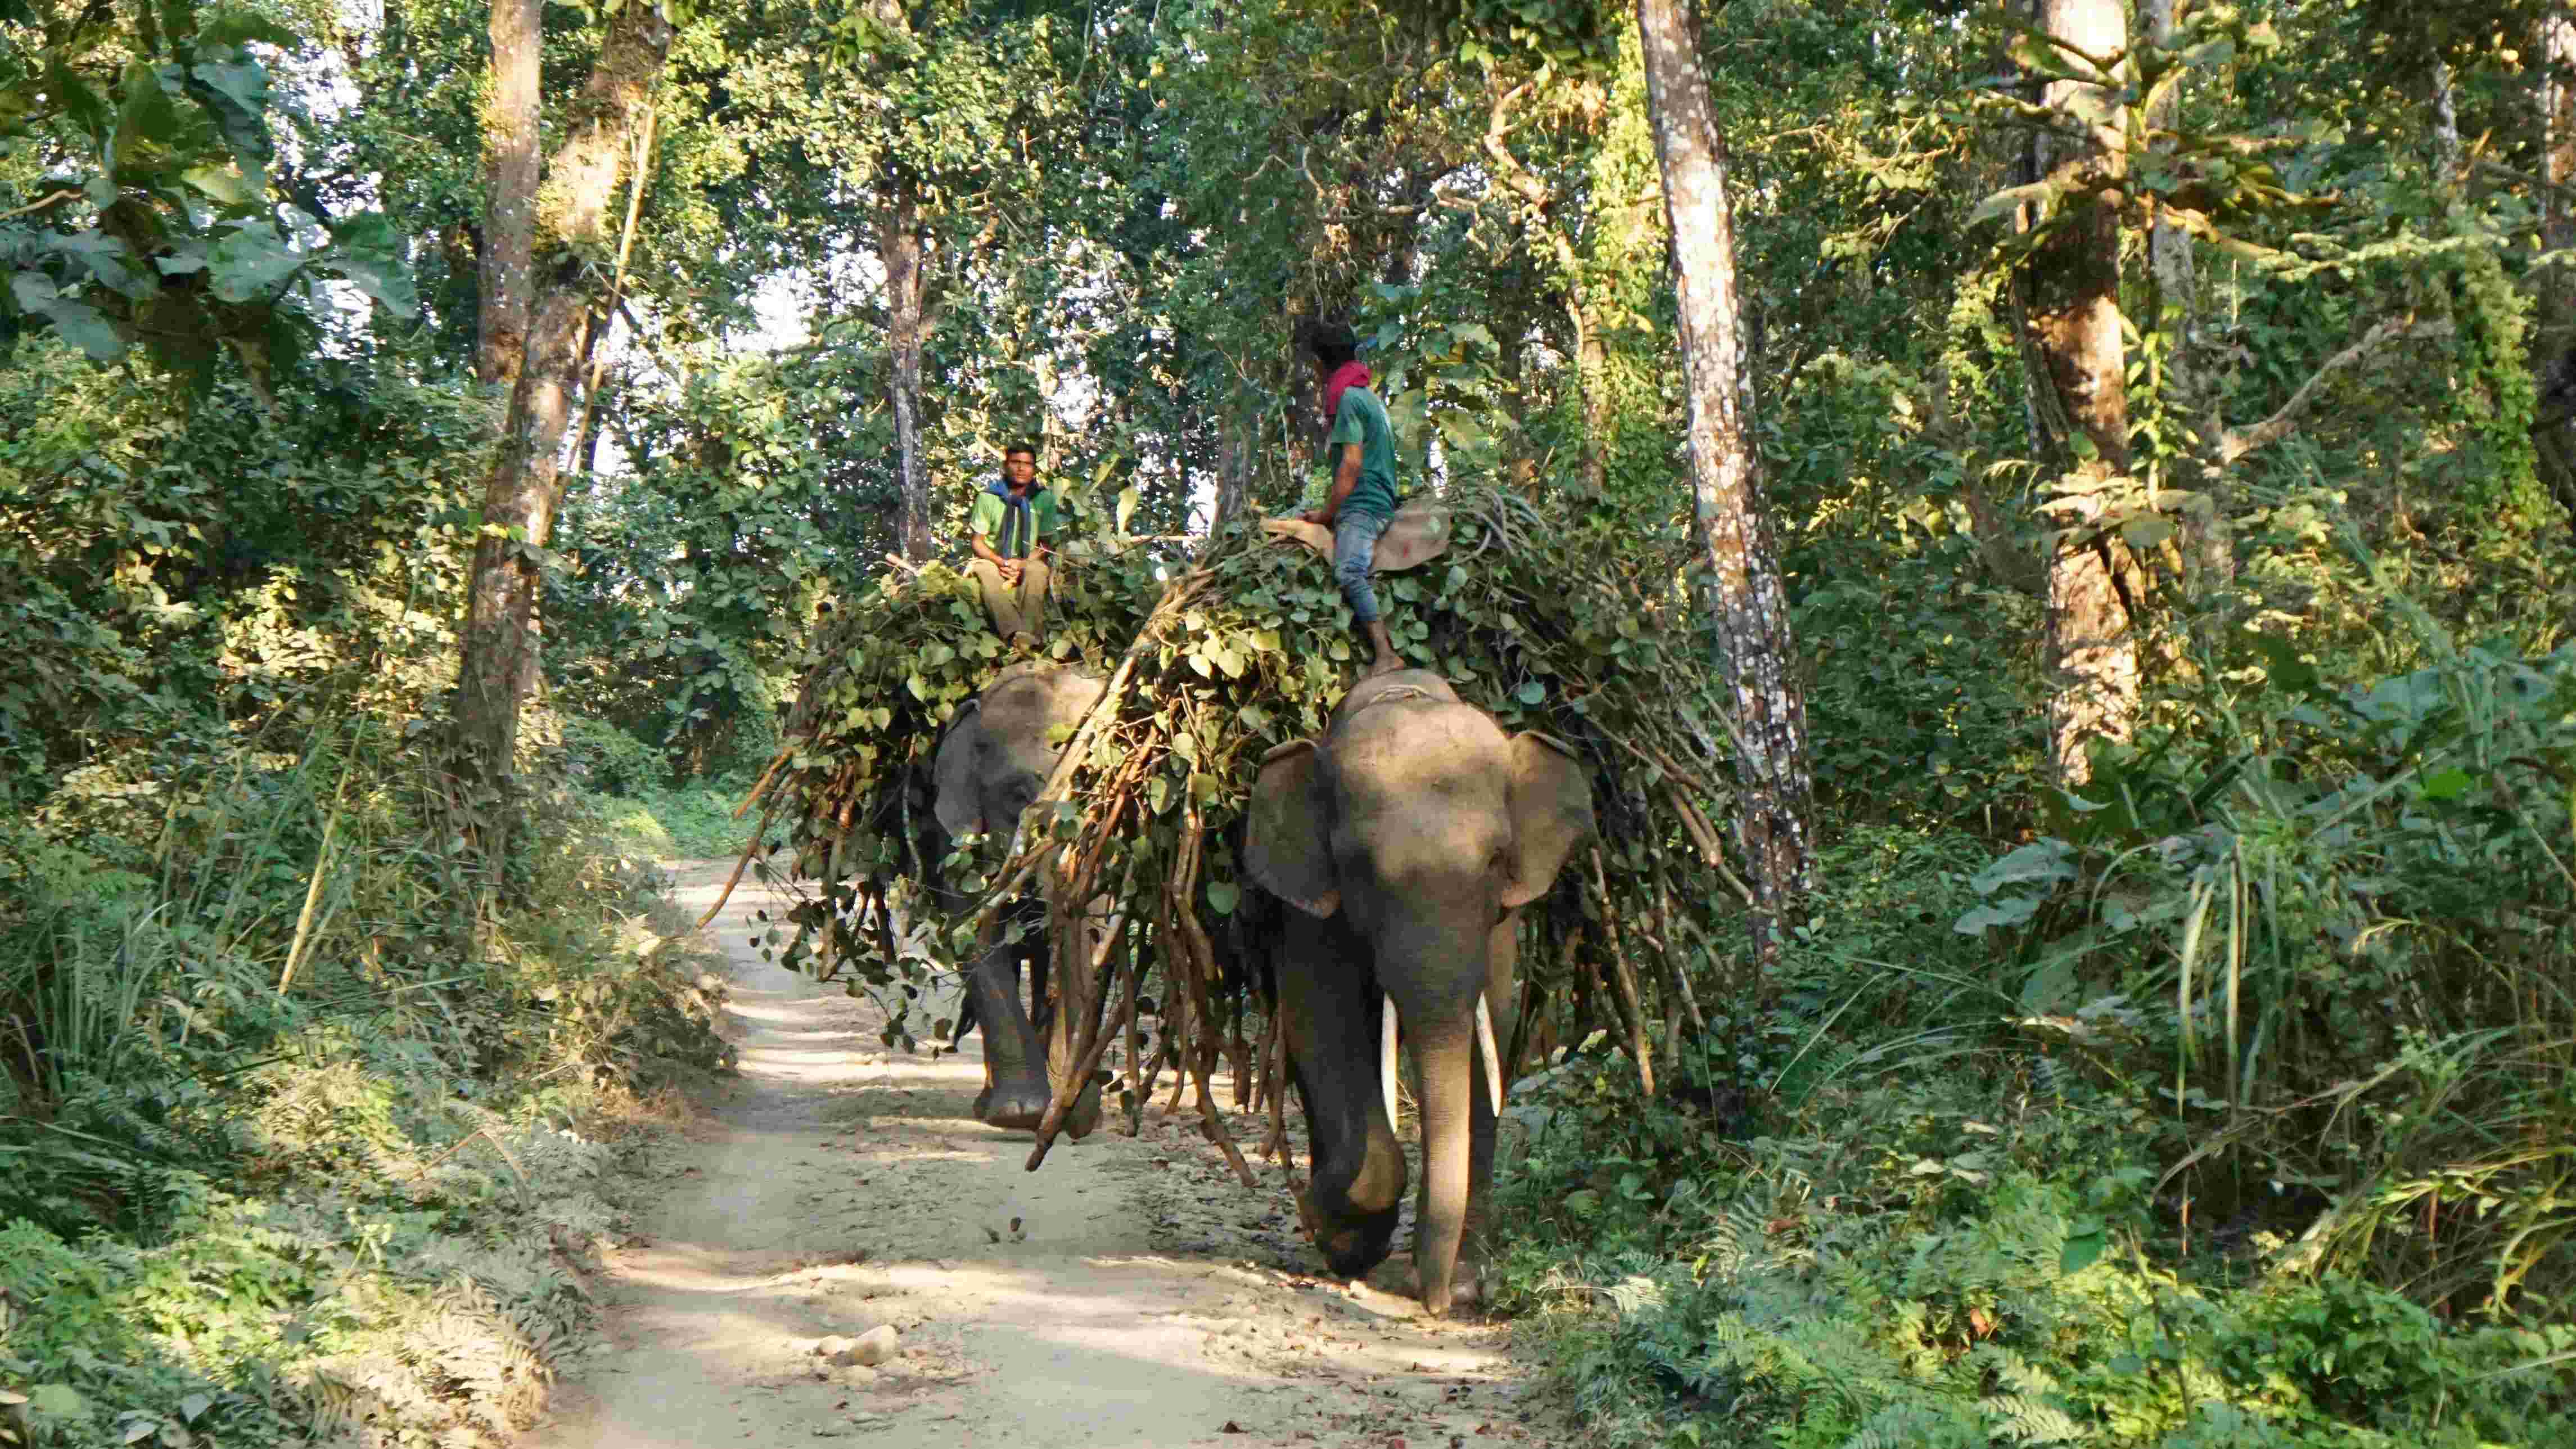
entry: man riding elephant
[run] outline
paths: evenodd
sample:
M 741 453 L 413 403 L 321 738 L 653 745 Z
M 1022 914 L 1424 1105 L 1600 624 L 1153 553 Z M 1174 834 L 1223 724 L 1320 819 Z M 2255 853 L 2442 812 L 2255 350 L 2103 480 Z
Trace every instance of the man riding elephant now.
M 969 517 L 969 545 L 975 556 L 967 571 L 980 585 L 982 597 L 997 633 L 1015 646 L 1032 647 L 1043 642 L 1052 569 L 1051 545 L 1057 513 L 1055 497 L 1036 478 L 1036 454 L 1029 444 L 1014 444 L 1005 450 L 1002 477 L 978 492 Z

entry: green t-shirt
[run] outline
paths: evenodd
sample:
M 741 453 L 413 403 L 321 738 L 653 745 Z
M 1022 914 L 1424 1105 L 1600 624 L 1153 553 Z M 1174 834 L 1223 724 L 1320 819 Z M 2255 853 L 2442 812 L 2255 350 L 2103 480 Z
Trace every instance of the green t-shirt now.
M 1013 510 L 1004 484 L 995 483 L 977 494 L 970 515 L 969 533 L 980 534 L 995 551 L 1008 559 L 1031 556 L 1035 545 L 1052 538 L 1056 523 L 1056 506 L 1053 491 L 1034 485 L 1026 501 L 1030 528 L 1008 528 Z M 1020 532 L 1032 533 L 1034 538 L 1017 537 Z
M 1391 519 L 1398 505 L 1395 444 L 1386 410 L 1380 399 L 1366 387 L 1352 386 L 1342 393 L 1326 449 L 1327 474 L 1337 471 L 1345 444 L 1361 444 L 1361 474 L 1341 511 L 1360 511 Z

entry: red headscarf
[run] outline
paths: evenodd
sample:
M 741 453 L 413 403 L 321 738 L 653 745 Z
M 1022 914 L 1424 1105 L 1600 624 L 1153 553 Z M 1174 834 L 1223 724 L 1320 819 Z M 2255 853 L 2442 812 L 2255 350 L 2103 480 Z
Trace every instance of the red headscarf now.
M 1338 367 L 1326 382 L 1323 411 L 1328 423 L 1337 416 L 1339 403 L 1345 391 L 1352 386 L 1367 387 L 1372 380 L 1372 374 L 1366 365 L 1355 360 Z

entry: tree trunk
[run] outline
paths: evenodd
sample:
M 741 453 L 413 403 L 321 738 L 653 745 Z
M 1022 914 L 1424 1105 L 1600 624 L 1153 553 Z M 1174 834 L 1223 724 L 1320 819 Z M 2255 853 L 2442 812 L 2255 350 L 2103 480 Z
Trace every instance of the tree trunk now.
M 2133 728 L 2141 691 L 2135 626 L 2145 605 L 2145 576 L 2112 521 L 2116 493 L 2129 485 L 2128 427 L 2119 307 L 2119 234 L 2116 207 L 2098 193 L 2071 198 L 2023 269 L 2025 360 L 2031 371 L 2042 446 L 2055 475 L 2046 488 L 2046 510 L 2058 536 L 2050 551 L 2047 614 L 2048 655 L 2056 678 L 2050 708 L 2052 758 L 2061 781 L 2077 786 L 2089 779 L 2088 745 L 2095 739 L 2126 740 Z M 2123 160 L 2122 111 L 2102 86 L 2056 79 L 2043 91 L 2044 102 L 2064 118 L 2062 128 L 2036 142 L 2036 174 L 2065 174 L 2076 183 L 2115 180 Z M 2127 47 L 2126 16 L 2121 0 L 2039 0 L 2041 26 L 2050 36 L 2094 57 L 2112 57 Z
M 2232 532 L 2222 470 L 2214 466 L 2213 443 L 2218 431 L 2212 400 L 2203 394 L 2195 349 L 2196 273 L 2193 237 L 2152 207 L 2147 252 L 2160 345 L 2161 386 L 2168 411 L 2180 416 L 2188 442 L 2167 461 L 2172 486 L 2201 493 L 2206 506 L 2186 511 L 2179 520 L 2191 565 L 2204 585 L 2223 584 L 2233 579 Z M 2169 48 L 2174 44 L 2177 0 L 2144 0 L 2139 10 L 2153 45 Z M 2147 121 L 2155 130 L 2172 131 L 2177 120 L 2183 92 L 2178 81 L 2151 110 Z
M 514 379 L 502 442 L 486 485 L 462 643 L 456 719 L 468 766 L 487 782 L 505 781 L 513 772 L 521 703 L 533 689 L 541 661 L 534 617 L 542 582 L 537 561 L 561 495 L 561 451 L 588 315 L 598 300 L 579 249 L 605 243 L 609 208 L 643 102 L 659 79 L 673 32 L 653 6 L 628 5 L 612 20 L 565 139 L 545 172 L 543 212 L 551 223 L 542 265 L 530 265 L 532 313 L 519 356 L 504 362 Z
M 1237 397 L 1229 403 L 1221 427 L 1219 460 L 1209 525 L 1212 538 L 1227 521 L 1243 510 L 1249 489 L 1257 443 L 1254 431 L 1259 425 L 1259 417 L 1245 401 Z
M 2539 470 L 2551 492 L 2576 520 L 2576 429 L 2569 426 L 2576 413 L 2576 281 L 2563 266 L 2542 271 L 2532 346 L 2532 369 L 2541 387 L 2540 418 L 2533 432 Z M 2564 3 L 2553 5 L 2540 21 L 2541 73 L 2538 101 L 2542 124 L 2542 151 L 2541 240 L 2545 253 L 2576 249 L 2576 207 L 2568 200 L 2568 188 L 2576 185 L 2576 23 Z M 2449 176 L 2459 169 L 2461 149 L 2448 69 L 2438 63 L 2435 77 L 2437 162 Z
M 1581 260 L 1566 229 L 1557 224 L 1553 213 L 1558 197 L 1509 149 L 1507 120 L 1513 103 L 1531 90 L 1531 82 L 1497 95 L 1489 108 L 1489 122 L 1480 146 L 1494 169 L 1494 178 L 1523 203 L 1523 223 L 1533 232 L 1533 241 L 1543 234 L 1549 257 L 1555 264 L 1575 342 L 1576 378 L 1583 422 L 1584 447 L 1580 466 L 1587 494 L 1596 500 L 1607 492 L 1607 354 L 1601 326 L 1589 306 Z
M 1696 514 L 1708 552 L 1716 645 L 1737 726 L 1738 836 L 1756 899 L 1749 919 L 1757 961 L 1766 968 L 1778 955 L 1782 918 L 1809 883 L 1812 856 L 1808 817 L 1812 795 L 1804 701 L 1792 668 L 1794 648 L 1783 587 L 1759 493 L 1757 461 L 1740 404 L 1741 345 L 1731 207 L 1723 153 L 1697 50 L 1697 23 L 1688 0 L 1637 0 L 1650 110 L 1670 226 L 1688 407 L 1689 456 Z
M 2430 79 L 2435 157 L 2435 182 L 2438 187 L 2447 188 L 2459 180 L 2462 152 L 2452 72 L 2446 61 L 2438 56 L 2432 61 Z M 2555 74 L 2546 74 L 2543 84 L 2543 108 L 2554 130 L 2559 103 L 2566 88 Z M 2556 33 L 2567 25 L 2563 17 L 2551 15 L 2541 21 L 2544 66 L 2550 61 Z M 2550 203 L 2544 198 L 2544 215 Z
M 889 179 L 890 196 L 881 219 L 879 245 L 886 282 L 892 364 L 892 396 L 899 460 L 898 540 L 905 558 L 917 564 L 931 558 L 930 500 L 926 466 L 923 458 L 919 406 L 922 368 L 923 274 L 919 200 L 908 181 Z
M 580 352 L 575 374 L 581 381 L 582 408 L 573 431 L 574 442 L 572 452 L 577 472 L 588 473 L 596 439 L 597 407 L 608 363 L 602 344 L 613 325 L 613 314 L 594 313 L 586 315 Z
M 488 21 L 491 91 L 485 126 L 486 199 L 479 282 L 477 374 L 479 381 L 505 389 L 516 382 L 530 320 L 535 209 L 540 175 L 540 83 L 542 43 L 540 0 L 493 0 Z

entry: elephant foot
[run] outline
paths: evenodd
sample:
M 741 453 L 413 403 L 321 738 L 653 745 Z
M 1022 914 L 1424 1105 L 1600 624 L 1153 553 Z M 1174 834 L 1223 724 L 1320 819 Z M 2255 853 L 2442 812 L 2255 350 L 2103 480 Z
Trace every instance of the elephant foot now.
M 973 1112 L 974 1117 L 985 1124 L 1006 1129 L 1034 1131 L 1052 1098 L 1051 1090 L 1042 1082 L 1004 1082 L 989 1085 L 977 1098 Z
M 1365 1276 L 1368 1287 L 1391 1296 L 1422 1301 L 1423 1285 L 1413 1254 L 1407 1253 L 1390 1258 Z M 1482 1264 L 1462 1258 L 1453 1267 L 1448 1304 L 1439 1316 L 1452 1316 L 1480 1311 L 1485 1301 Z

